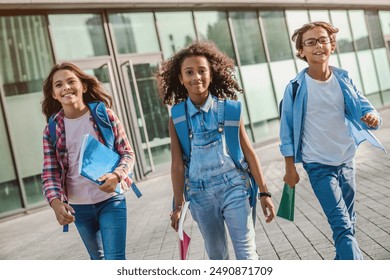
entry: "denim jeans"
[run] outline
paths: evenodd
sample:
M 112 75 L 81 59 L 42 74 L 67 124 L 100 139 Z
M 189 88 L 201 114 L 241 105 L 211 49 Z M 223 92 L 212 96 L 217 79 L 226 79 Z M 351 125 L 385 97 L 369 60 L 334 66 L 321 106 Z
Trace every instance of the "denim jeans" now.
M 255 235 L 252 215 L 252 210 L 249 203 L 246 181 L 246 177 L 240 170 L 234 169 L 232 171 L 215 177 L 208 180 L 200 180 L 197 182 L 191 182 L 188 191 L 188 195 L 190 202 L 190 209 L 192 217 L 197 223 L 204 240 L 206 249 L 209 259 L 214 259 L 221 260 L 229 259 L 227 244 L 227 236 L 225 224 L 229 232 L 237 259 L 259 259 L 256 252 Z
M 362 254 L 355 236 L 355 231 L 356 215 L 354 207 L 356 189 L 354 161 L 338 166 L 332 166 L 315 163 L 304 163 L 303 166 L 308 174 L 311 185 L 316 195 L 327 218 L 333 233 L 333 238 L 336 250 L 336 259 L 344 260 L 363 259 Z
M 92 260 L 100 260 L 104 259 L 109 260 L 122 260 L 126 259 L 126 239 L 127 215 L 126 200 L 124 195 L 120 194 L 98 203 L 94 204 L 83 205 L 73 204 L 71 205 L 75 211 L 75 223 L 82 240 Z
M 227 244 L 227 237 L 226 226 L 229 231 L 230 237 L 232 241 L 236 257 L 236 259 L 258 259 L 255 241 L 255 234 L 252 216 L 252 210 L 249 203 L 249 196 L 247 182 L 247 177 L 243 172 L 236 168 L 234 163 L 227 153 L 226 145 L 224 135 L 216 130 L 212 131 L 199 133 L 194 133 L 191 143 L 191 158 L 189 166 L 188 178 L 186 178 L 186 190 L 188 198 L 190 202 L 190 210 L 193 218 L 197 223 L 203 238 L 209 259 L 213 259 L 222 260 L 229 259 Z

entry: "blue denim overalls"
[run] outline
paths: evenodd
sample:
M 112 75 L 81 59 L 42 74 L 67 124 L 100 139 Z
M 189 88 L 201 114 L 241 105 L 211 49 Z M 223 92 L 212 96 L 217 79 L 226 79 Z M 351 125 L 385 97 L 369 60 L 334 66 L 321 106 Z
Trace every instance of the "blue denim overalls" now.
M 191 154 L 190 161 L 186 169 L 186 190 L 192 216 L 197 223 L 203 237 L 207 253 L 209 258 L 221 260 L 229 259 L 225 222 L 228 229 L 234 248 L 236 259 L 258 259 L 255 242 L 255 235 L 251 208 L 249 204 L 247 189 L 247 178 L 241 170 L 237 169 L 227 150 L 223 126 L 224 106 L 218 106 L 217 98 L 209 94 L 208 98 L 204 105 L 199 109 L 195 107 L 188 97 L 187 102 L 188 121 L 190 130 Z

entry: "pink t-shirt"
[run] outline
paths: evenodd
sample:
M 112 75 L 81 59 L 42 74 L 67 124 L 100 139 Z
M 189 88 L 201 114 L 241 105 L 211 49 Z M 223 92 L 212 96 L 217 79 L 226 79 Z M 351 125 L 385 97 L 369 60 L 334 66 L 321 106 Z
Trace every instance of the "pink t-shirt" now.
M 90 120 L 90 113 L 89 111 L 80 117 L 75 119 L 64 118 L 66 141 L 66 147 L 68 152 L 69 164 L 66 180 L 66 184 L 69 203 L 74 204 L 94 204 L 105 200 L 117 194 L 115 193 L 106 193 L 100 190 L 98 184 L 84 177 L 78 173 L 78 165 L 80 154 L 80 149 L 84 135 L 89 134 L 97 139 L 98 137 L 93 126 L 93 124 Z

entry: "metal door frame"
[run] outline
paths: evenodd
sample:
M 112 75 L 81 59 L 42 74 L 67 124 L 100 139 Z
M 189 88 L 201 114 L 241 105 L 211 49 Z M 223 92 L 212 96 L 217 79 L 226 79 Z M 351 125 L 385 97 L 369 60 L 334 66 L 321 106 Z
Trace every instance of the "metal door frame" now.
M 158 65 L 162 60 L 162 53 L 152 53 L 150 54 L 122 54 L 117 56 L 118 65 L 120 69 L 119 73 L 120 79 L 123 83 L 123 100 L 125 109 L 127 112 L 128 122 L 130 125 L 130 132 L 134 140 L 134 148 L 139 159 L 137 164 L 142 178 L 151 172 L 155 172 L 155 168 L 150 144 L 141 102 L 140 95 L 134 74 L 134 65 L 145 63 L 155 63 Z M 147 148 L 147 152 L 150 160 L 150 169 L 148 169 L 144 155 L 142 144 L 142 139 L 135 109 L 137 105 L 140 111 L 140 115 Z M 127 71 L 124 68 L 127 64 L 130 68 L 133 82 L 134 92 L 132 92 L 131 86 Z M 134 93 L 137 104 L 135 105 L 132 96 Z

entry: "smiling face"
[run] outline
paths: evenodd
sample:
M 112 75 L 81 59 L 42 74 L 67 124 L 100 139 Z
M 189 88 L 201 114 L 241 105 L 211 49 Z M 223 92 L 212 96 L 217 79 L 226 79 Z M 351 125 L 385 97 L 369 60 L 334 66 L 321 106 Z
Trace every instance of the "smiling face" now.
M 335 42 L 329 42 L 323 38 L 318 41 L 325 41 L 329 43 L 321 43 L 317 41 L 315 45 L 310 46 L 306 46 L 303 44 L 299 50 L 299 53 L 302 58 L 305 57 L 309 65 L 327 63 L 331 54 L 335 49 Z M 309 30 L 302 35 L 302 43 L 309 39 L 318 39 L 322 37 L 329 37 L 329 35 L 325 29 L 321 27 L 316 27 Z
M 203 105 L 208 95 L 208 89 L 211 82 L 211 72 L 208 60 L 203 56 L 191 56 L 183 60 L 181 67 L 181 71 L 179 77 L 181 83 L 187 90 L 189 96 L 195 105 Z
M 81 80 L 75 75 L 75 73 L 69 70 L 58 70 L 53 76 L 53 82 L 52 86 L 53 90 L 53 95 L 52 93 L 53 98 L 59 101 L 63 107 L 69 107 L 82 108 L 84 107 L 83 94 L 86 90 L 86 86 L 82 84 Z

